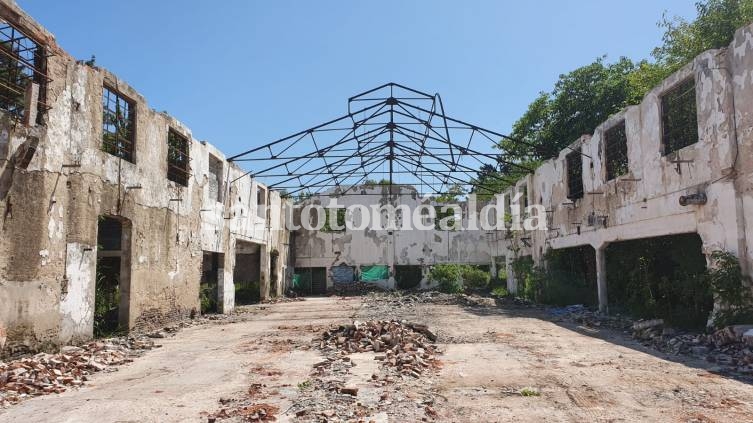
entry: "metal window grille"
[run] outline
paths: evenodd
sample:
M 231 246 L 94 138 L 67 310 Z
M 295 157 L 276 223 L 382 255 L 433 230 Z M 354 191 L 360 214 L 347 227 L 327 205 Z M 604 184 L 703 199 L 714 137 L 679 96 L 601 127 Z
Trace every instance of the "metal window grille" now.
M 675 86 L 664 94 L 661 98 L 662 126 L 662 136 L 663 150 L 664 156 L 668 154 L 695 143 L 698 141 L 697 116 L 695 90 L 695 80 L 691 77 Z
M 627 140 L 624 120 L 618 124 L 604 132 L 607 179 L 611 180 L 628 172 Z
M 120 157 L 130 162 L 134 162 L 134 143 L 135 109 L 134 104 L 112 89 L 104 86 L 103 97 L 103 139 L 102 150 L 115 156 Z
M 584 193 L 583 187 L 582 170 L 582 157 L 580 149 L 569 153 L 566 157 L 568 193 L 568 198 L 572 200 L 582 198 Z
M 37 122 L 41 123 L 42 113 L 50 108 L 45 103 L 46 87 L 50 80 L 47 76 L 47 55 L 45 48 L 30 38 L 17 28 L 8 22 L 0 20 L 0 108 L 8 112 L 15 118 L 22 118 L 26 112 L 25 107 L 26 90 L 31 83 L 37 83 L 39 87 L 39 95 L 36 106 L 38 111 Z
M 169 129 L 168 134 L 167 174 L 167 179 L 183 186 L 188 186 L 189 174 L 189 162 L 190 158 L 189 151 L 189 142 L 187 138 L 181 135 L 172 129 Z

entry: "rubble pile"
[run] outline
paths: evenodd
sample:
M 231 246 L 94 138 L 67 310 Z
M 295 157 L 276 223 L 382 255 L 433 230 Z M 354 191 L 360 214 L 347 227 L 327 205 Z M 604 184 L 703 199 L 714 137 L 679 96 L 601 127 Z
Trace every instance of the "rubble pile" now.
M 275 296 L 277 297 L 272 297 L 268 299 L 261 301 L 262 304 L 268 304 L 287 303 L 292 302 L 305 301 L 305 297 L 293 296 Z
M 620 330 L 624 331 L 630 329 L 633 324 L 633 320 L 620 314 L 608 315 L 595 311 L 589 310 L 585 305 L 578 304 L 559 308 L 551 308 L 547 310 L 549 314 L 555 317 L 564 319 L 590 327 L 600 327 Z
M 129 337 L 127 338 L 115 338 L 102 341 L 92 342 L 81 347 L 71 346 L 63 347 L 60 353 L 54 354 L 40 353 L 33 356 L 6 362 L 0 362 L 0 408 L 17 403 L 30 397 L 63 392 L 70 388 L 83 385 L 91 374 L 111 369 L 111 367 L 129 363 L 145 351 L 159 346 L 146 337 Z
M 387 320 L 378 320 L 365 322 L 354 321 L 353 325 L 343 325 L 323 332 L 319 347 L 323 350 L 337 351 L 346 354 L 372 351 L 376 353 L 375 359 L 381 361 L 385 365 L 396 369 L 402 374 L 418 377 L 428 368 L 436 365 L 438 352 L 435 345 L 431 344 L 437 339 L 435 334 L 430 331 L 426 325 L 409 323 L 405 321 Z
M 376 284 L 357 281 L 356 282 L 344 283 L 334 283 L 330 293 L 337 295 L 344 296 L 352 295 L 357 296 L 372 293 L 385 292 L 385 289 Z
M 276 415 L 279 411 L 279 408 L 273 405 L 267 404 L 252 404 L 248 405 L 240 405 L 233 408 L 223 408 L 218 412 L 210 415 L 206 418 L 208 423 L 214 423 L 219 420 L 234 418 L 238 418 L 244 422 L 261 422 L 276 421 Z
M 710 334 L 682 331 L 666 326 L 662 319 L 632 320 L 624 316 L 617 315 L 611 316 L 589 310 L 580 304 L 560 308 L 550 309 L 549 313 L 559 318 L 592 327 L 598 327 L 622 330 L 644 345 L 668 354 L 693 356 L 718 365 L 717 371 L 749 377 L 753 377 L 753 325 L 733 325 L 718 330 Z

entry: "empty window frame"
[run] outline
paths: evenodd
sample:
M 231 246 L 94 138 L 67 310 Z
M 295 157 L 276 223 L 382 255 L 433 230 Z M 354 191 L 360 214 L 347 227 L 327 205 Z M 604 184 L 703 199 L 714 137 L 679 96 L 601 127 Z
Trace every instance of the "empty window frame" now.
M 627 140 L 624 120 L 604 132 L 604 138 L 606 165 L 607 180 L 611 180 L 628 172 Z
M 347 229 L 345 228 L 346 222 L 346 208 L 324 208 L 324 215 L 325 221 L 321 229 L 322 232 L 343 232 Z M 336 228 L 331 226 L 331 219 L 335 219 Z
M 663 154 L 666 155 L 697 142 L 698 136 L 695 84 L 694 78 L 690 77 L 672 88 L 662 95 L 661 100 L 662 134 L 662 140 Z
M 261 218 L 266 219 L 267 215 L 267 190 L 263 187 L 257 184 L 257 216 Z
M 135 107 L 134 103 L 130 101 L 113 89 L 106 86 L 103 89 L 103 139 L 102 150 L 117 157 L 122 158 L 130 162 L 134 163 L 135 115 Z
M 39 87 L 39 97 L 30 104 L 40 112 L 37 116 L 37 123 L 41 123 L 41 112 L 48 108 L 44 105 L 46 86 L 49 81 L 47 74 L 47 55 L 43 46 L 34 41 L 17 28 L 5 21 L 0 21 L 0 108 L 8 112 L 15 118 L 22 118 L 26 111 L 26 90 L 31 83 L 37 83 Z
M 566 155 L 567 180 L 568 192 L 567 199 L 574 200 L 582 198 L 584 194 L 582 174 L 582 159 L 581 150 L 578 149 Z
M 222 202 L 223 182 L 223 164 L 221 160 L 210 154 L 208 162 L 209 173 L 208 174 L 208 183 L 209 199 L 218 202 Z
M 167 179 L 187 188 L 190 173 L 189 166 L 189 140 L 171 128 L 168 131 L 168 137 L 167 141 L 168 145 L 167 160 Z

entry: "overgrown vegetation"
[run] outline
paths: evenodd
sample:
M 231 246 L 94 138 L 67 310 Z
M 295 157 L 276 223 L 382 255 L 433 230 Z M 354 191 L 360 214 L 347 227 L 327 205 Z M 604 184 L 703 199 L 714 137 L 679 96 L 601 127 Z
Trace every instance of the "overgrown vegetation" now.
M 458 293 L 462 292 L 466 289 L 488 289 L 490 278 L 489 272 L 475 266 L 456 264 L 438 264 L 433 266 L 429 273 L 429 280 L 437 283 L 440 291 L 448 293 Z
M 244 305 L 249 304 L 257 303 L 261 300 L 260 289 L 260 281 L 252 281 L 250 282 L 237 283 L 235 286 L 235 298 L 236 304 Z
M 493 296 L 498 297 L 500 298 L 509 296 L 509 293 L 505 287 L 501 286 L 498 286 L 493 288 L 491 292 Z
M 218 311 L 217 294 L 217 284 L 202 283 L 200 286 L 200 306 L 202 314 L 217 312 Z
M 711 255 L 712 267 L 708 274 L 708 279 L 714 295 L 722 305 L 722 309 L 717 311 L 714 316 L 714 326 L 721 327 L 734 324 L 753 323 L 753 296 L 751 292 L 750 281 L 743 275 L 738 259 L 733 254 L 723 251 L 716 251 Z
M 118 281 L 119 269 L 112 268 L 113 264 L 106 260 L 99 259 L 97 265 L 97 270 L 95 286 L 95 301 L 93 321 L 93 329 L 95 337 L 108 337 L 120 332 L 118 317 L 120 298 L 120 293 Z
M 685 234 L 619 242 L 608 246 L 606 252 L 608 296 L 611 310 L 626 312 L 634 318 L 662 318 L 671 325 L 683 328 L 699 329 L 705 327 L 709 315 L 713 307 L 713 296 L 700 237 L 696 234 Z
M 623 57 L 612 63 L 608 63 L 606 56 L 599 57 L 591 63 L 560 76 L 551 92 L 541 92 L 528 107 L 526 111 L 514 124 L 510 135 L 512 139 L 525 141 L 527 145 L 508 140 L 501 140 L 499 146 L 509 152 L 507 160 L 533 168 L 542 161 L 553 157 L 583 134 L 592 134 L 597 125 L 626 106 L 639 103 L 648 91 L 699 54 L 708 49 L 726 47 L 732 40 L 736 29 L 753 22 L 753 0 L 707 0 L 696 3 L 697 17 L 693 22 L 688 22 L 680 18 L 663 16 L 658 25 L 665 30 L 661 44 L 651 52 L 652 59 L 635 62 Z M 477 176 L 479 183 L 484 186 L 484 192 L 479 192 L 479 197 L 488 196 L 495 192 L 501 192 L 522 176 L 522 170 L 508 164 L 501 164 L 497 169 L 487 165 L 481 168 Z

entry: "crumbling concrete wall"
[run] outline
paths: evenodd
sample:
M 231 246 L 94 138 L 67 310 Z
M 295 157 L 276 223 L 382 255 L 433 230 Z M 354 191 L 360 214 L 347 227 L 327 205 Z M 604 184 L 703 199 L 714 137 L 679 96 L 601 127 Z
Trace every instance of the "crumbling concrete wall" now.
M 343 264 L 356 267 L 374 265 L 385 265 L 393 269 L 390 276 L 394 276 L 394 265 L 410 265 L 429 266 L 441 263 L 489 264 L 491 260 L 490 249 L 485 230 L 420 230 L 416 228 L 409 230 L 379 229 L 370 225 L 369 229 L 326 232 L 302 229 L 296 230 L 295 249 L 295 268 L 327 267 L 328 287 L 333 285 L 329 269 Z M 407 206 L 411 212 L 421 205 L 438 205 L 430 198 L 421 198 L 414 187 L 402 185 L 387 186 L 362 185 L 340 196 L 337 191 L 332 192 L 339 206 L 347 207 L 363 205 L 369 208 L 373 205 Z M 307 204 L 317 204 L 327 208 L 330 200 L 330 194 L 308 198 L 296 211 L 299 216 Z M 345 216 L 356 229 L 361 226 L 359 211 L 355 209 L 354 216 Z M 402 228 L 402 219 L 411 219 L 411 216 L 397 216 L 395 227 Z M 382 222 L 388 222 L 387 216 L 384 212 Z M 388 286 L 394 289 L 394 280 Z
M 0 15 L 54 54 L 47 59 L 47 74 L 51 80 L 44 93 L 49 109 L 44 114 L 42 124 L 23 124 L 0 110 L 0 320 L 8 333 L 6 351 L 84 340 L 92 336 L 97 254 L 97 229 L 100 216 L 112 216 L 129 223 L 129 250 L 125 275 L 121 275 L 121 287 L 129 299 L 124 324 L 130 328 L 152 326 L 183 317 L 198 310 L 202 251 L 222 252 L 225 258 L 221 295 L 222 310 L 228 312 L 233 306 L 232 276 L 234 239 L 241 238 L 275 248 L 287 255 L 287 237 L 278 234 L 272 241 L 271 230 L 282 231 L 278 215 L 273 226 L 254 212 L 257 184 L 213 146 L 193 138 L 190 129 L 166 113 L 150 109 L 145 99 L 132 87 L 107 70 L 75 61 L 56 44 L 54 38 L 11 2 L 0 1 Z M 133 163 L 103 151 L 103 89 L 105 85 L 120 93 L 135 105 L 135 142 Z M 167 179 L 168 130 L 172 129 L 188 139 L 190 160 L 188 184 L 184 187 Z M 214 187 L 221 190 L 218 202 L 211 191 L 210 155 L 222 163 L 222 180 Z M 18 157 L 31 142 L 37 147 L 27 166 L 20 167 Z M 269 213 L 280 213 L 283 207 L 279 194 L 271 193 L 277 207 Z
M 753 25 L 738 30 L 730 48 L 705 52 L 650 91 L 640 104 L 626 108 L 598 126 L 592 135 L 584 135 L 556 158 L 544 163 L 508 193 L 525 186 L 532 203 L 539 203 L 548 209 L 549 231 L 519 232 L 498 239 L 496 248 L 512 258 L 530 254 L 538 263 L 547 249 L 591 245 L 603 261 L 603 249 L 608 243 L 623 240 L 696 232 L 702 237 L 704 251 L 708 254 L 715 250 L 727 250 L 739 256 L 745 273 L 751 274 L 751 231 L 748 227 L 753 218 L 753 199 L 751 195 L 753 176 L 751 161 L 745 159 L 753 153 L 752 127 L 753 85 Z M 698 129 L 698 141 L 668 155 L 662 155 L 661 95 L 687 77 L 695 80 Z M 604 138 L 604 132 L 623 120 L 626 126 L 629 172 L 612 180 L 607 180 Z M 568 199 L 566 155 L 578 147 L 583 151 L 582 172 L 585 195 L 573 202 Z M 708 203 L 701 205 L 680 205 L 679 196 L 704 193 Z M 606 278 L 603 265 L 600 277 L 602 309 L 606 307 Z M 517 285 L 514 275 L 509 275 L 509 289 L 515 291 Z M 523 238 L 531 238 L 526 244 L 519 241 Z

